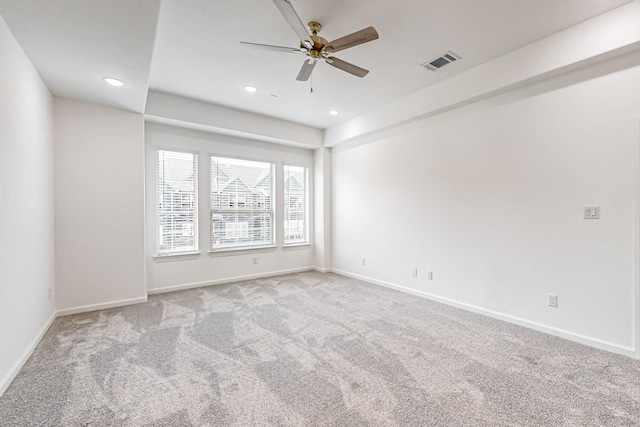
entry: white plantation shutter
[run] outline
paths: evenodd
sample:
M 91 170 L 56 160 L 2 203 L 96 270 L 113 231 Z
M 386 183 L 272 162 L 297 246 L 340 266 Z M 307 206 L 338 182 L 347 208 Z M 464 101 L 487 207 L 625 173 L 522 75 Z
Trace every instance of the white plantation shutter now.
M 284 244 L 308 243 L 308 238 L 307 210 L 308 208 L 308 169 L 304 167 L 284 165 Z
M 261 246 L 273 244 L 274 205 L 273 200 L 274 176 L 274 163 L 269 163 L 211 156 L 211 171 L 210 177 L 211 183 L 211 250 L 228 248 Z
M 167 254 L 193 251 L 197 250 L 197 155 L 189 153 L 159 150 L 157 154 L 156 181 L 157 195 L 156 210 L 158 229 L 157 249 L 159 254 Z

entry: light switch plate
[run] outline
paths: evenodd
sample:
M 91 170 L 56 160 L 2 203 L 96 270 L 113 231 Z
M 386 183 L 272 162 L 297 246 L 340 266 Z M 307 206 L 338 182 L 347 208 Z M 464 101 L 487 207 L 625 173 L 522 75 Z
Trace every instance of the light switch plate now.
M 584 219 L 599 219 L 600 217 L 600 206 L 584 206 L 584 211 L 583 209 L 584 215 Z

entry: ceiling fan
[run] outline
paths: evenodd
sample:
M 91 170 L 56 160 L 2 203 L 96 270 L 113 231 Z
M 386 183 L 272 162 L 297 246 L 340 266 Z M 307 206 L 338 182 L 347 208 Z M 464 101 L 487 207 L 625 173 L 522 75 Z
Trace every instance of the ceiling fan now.
M 377 31 L 371 26 L 330 42 L 318 35 L 322 27 L 318 22 L 309 22 L 307 30 L 289 0 L 272 0 L 300 40 L 300 48 L 294 48 L 246 42 L 240 42 L 244 45 L 264 50 L 304 54 L 310 58 L 304 62 L 296 80 L 301 81 L 307 81 L 318 61 L 324 59 L 329 65 L 361 78 L 367 75 L 369 71 L 330 55 L 336 52 L 374 40 L 379 38 Z

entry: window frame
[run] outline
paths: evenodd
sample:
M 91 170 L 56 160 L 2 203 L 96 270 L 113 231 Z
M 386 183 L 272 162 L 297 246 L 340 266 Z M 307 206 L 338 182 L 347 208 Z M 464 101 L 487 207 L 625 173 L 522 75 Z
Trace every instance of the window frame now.
M 283 248 L 310 245 L 311 241 L 310 234 L 310 213 L 311 203 L 310 205 L 311 196 L 310 192 L 311 186 L 311 170 L 310 165 L 301 163 L 282 161 L 282 182 L 283 204 L 283 220 L 282 224 L 283 230 Z M 305 174 L 303 186 L 304 202 L 304 240 L 287 242 L 286 229 L 285 223 L 287 215 L 287 199 L 285 182 L 286 176 L 285 170 L 286 166 L 302 168 Z
M 208 192 L 209 228 L 209 252 L 212 254 L 218 254 L 228 252 L 234 252 L 249 251 L 262 249 L 277 248 L 277 240 L 276 235 L 278 229 L 277 206 L 277 189 L 278 161 L 265 158 L 239 156 L 211 152 L 207 153 L 208 167 Z M 214 232 L 213 219 L 214 211 L 212 208 L 212 182 L 211 171 L 213 163 L 212 158 L 218 158 L 269 164 L 271 168 L 271 210 L 260 210 L 261 213 L 269 213 L 271 216 L 271 238 L 269 243 L 245 245 L 220 247 L 214 249 Z M 214 212 L 218 214 L 235 214 L 239 212 L 231 210 L 226 211 L 221 210 Z M 254 213 L 259 211 L 247 211 L 247 213 L 253 212 Z
M 154 173 L 155 189 L 154 200 L 155 208 L 154 212 L 155 224 L 155 235 L 156 257 L 169 257 L 196 254 L 200 254 L 199 243 L 199 189 L 200 173 L 199 169 L 200 153 L 195 150 L 170 148 L 164 147 L 154 147 L 154 159 L 155 169 Z M 159 181 L 159 155 L 160 151 L 184 154 L 188 154 L 194 156 L 194 173 L 193 212 L 193 248 L 182 250 L 160 250 L 160 241 L 161 237 L 159 231 L 162 226 L 160 218 L 160 205 L 159 198 L 160 194 Z

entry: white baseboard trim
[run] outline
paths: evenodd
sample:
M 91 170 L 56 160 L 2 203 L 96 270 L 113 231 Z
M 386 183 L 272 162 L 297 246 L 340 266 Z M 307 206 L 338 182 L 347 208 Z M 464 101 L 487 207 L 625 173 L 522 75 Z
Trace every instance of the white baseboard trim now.
M 328 273 L 332 272 L 332 269 L 330 268 L 325 268 L 313 267 L 312 270 L 322 273 Z
M 54 311 L 28 346 L 6 375 L 0 382 L 0 397 L 1 397 L 15 378 L 29 358 L 56 318 L 58 313 Z
M 315 267 L 304 267 L 300 268 L 255 274 L 252 275 L 238 276 L 214 280 L 175 285 L 160 288 L 148 289 L 147 294 L 149 295 L 176 291 L 197 288 L 215 285 L 219 285 L 237 282 L 254 279 L 265 278 L 282 275 L 315 270 Z
M 360 280 L 365 282 L 421 297 L 434 301 L 510 323 L 525 327 L 582 344 L 632 358 L 638 359 L 635 349 L 622 346 L 595 338 L 549 326 L 517 317 L 497 312 L 476 306 L 442 297 L 391 283 L 337 269 L 331 269 L 332 272 L 338 274 Z
M 59 310 L 57 312 L 57 317 L 88 312 L 96 311 L 101 310 L 136 304 L 147 302 L 147 297 L 141 297 L 123 300 L 114 301 L 106 303 L 95 304 L 72 308 Z

